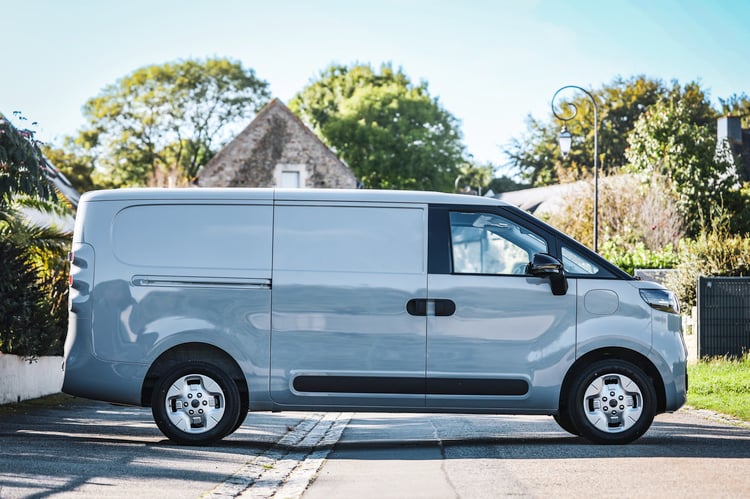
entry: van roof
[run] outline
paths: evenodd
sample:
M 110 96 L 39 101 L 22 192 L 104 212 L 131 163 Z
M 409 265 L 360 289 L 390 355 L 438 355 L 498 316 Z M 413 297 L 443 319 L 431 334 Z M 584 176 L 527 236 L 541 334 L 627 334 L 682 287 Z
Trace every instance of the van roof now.
M 254 188 L 124 188 L 86 192 L 82 197 L 81 202 L 114 201 L 130 200 L 134 201 L 149 200 L 217 200 L 226 201 L 230 200 L 243 201 L 253 200 L 300 201 L 366 202 L 396 203 L 439 203 L 473 205 L 507 205 L 507 203 L 494 198 L 457 194 L 423 191 L 352 189 L 288 189 Z

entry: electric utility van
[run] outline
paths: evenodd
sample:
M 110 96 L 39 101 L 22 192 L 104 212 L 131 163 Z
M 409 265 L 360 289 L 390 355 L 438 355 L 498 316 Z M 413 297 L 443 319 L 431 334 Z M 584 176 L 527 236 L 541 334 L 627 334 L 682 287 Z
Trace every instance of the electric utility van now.
M 644 434 L 657 413 L 677 410 L 687 399 L 686 352 L 675 295 L 657 284 L 634 279 L 587 248 L 525 212 L 497 200 L 471 196 L 418 192 L 353 190 L 186 189 L 127 189 L 85 193 L 78 208 L 71 255 L 70 322 L 65 348 L 63 392 L 119 404 L 150 406 L 159 429 L 173 442 L 204 445 L 232 433 L 244 421 L 247 411 L 343 411 L 430 412 L 552 415 L 564 430 L 597 443 L 628 443 Z

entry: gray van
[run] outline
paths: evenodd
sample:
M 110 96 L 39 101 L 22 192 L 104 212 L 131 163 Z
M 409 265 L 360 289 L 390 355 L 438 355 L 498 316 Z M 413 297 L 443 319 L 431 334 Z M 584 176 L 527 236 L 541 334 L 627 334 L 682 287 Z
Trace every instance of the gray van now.
M 183 444 L 208 444 L 237 430 L 248 410 L 431 412 L 552 415 L 564 430 L 597 443 L 616 444 L 631 442 L 646 432 L 656 414 L 679 409 L 686 401 L 686 352 L 675 295 L 655 283 L 637 280 L 570 238 L 523 211 L 494 199 L 440 193 L 356 190 L 190 189 L 126 189 L 86 193 L 79 204 L 71 255 L 70 322 L 65 347 L 63 392 L 113 403 L 151 407 L 156 424 L 169 439 Z

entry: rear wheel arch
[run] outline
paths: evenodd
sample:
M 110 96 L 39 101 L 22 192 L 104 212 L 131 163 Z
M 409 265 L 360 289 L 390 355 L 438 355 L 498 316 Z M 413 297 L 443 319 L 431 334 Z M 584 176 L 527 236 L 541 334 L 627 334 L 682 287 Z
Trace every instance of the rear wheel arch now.
M 145 407 L 151 405 L 153 391 L 160 378 L 173 367 L 185 362 L 194 361 L 209 363 L 221 369 L 235 382 L 240 393 L 241 402 L 246 412 L 249 402 L 249 390 L 242 370 L 232 356 L 216 346 L 205 343 L 194 342 L 178 345 L 162 353 L 152 364 L 144 380 L 141 393 L 141 404 Z M 245 420 L 243 415 L 241 419 Z

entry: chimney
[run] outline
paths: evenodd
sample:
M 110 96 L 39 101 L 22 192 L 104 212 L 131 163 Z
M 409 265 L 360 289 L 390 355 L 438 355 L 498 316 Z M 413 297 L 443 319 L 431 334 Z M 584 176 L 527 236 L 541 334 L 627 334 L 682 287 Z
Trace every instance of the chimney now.
M 743 142 L 741 122 L 739 117 L 731 116 L 724 116 L 717 119 L 717 139 L 720 141 L 727 139 L 732 146 L 737 147 L 737 146 L 741 147 Z
M 750 130 L 742 130 L 740 117 L 726 115 L 717 119 L 717 144 L 721 143 L 723 140 L 727 140 L 734 154 L 740 156 L 740 163 L 737 167 L 738 172 L 746 180 L 750 180 Z

